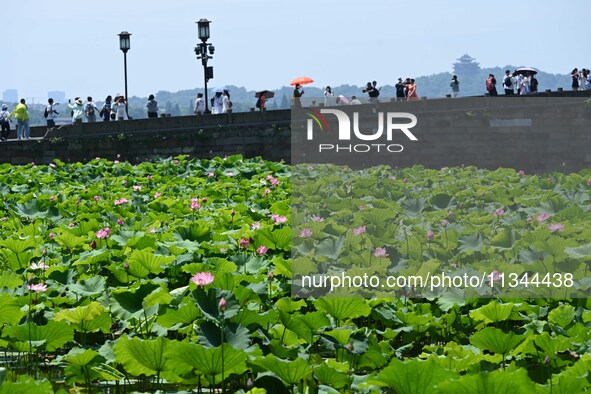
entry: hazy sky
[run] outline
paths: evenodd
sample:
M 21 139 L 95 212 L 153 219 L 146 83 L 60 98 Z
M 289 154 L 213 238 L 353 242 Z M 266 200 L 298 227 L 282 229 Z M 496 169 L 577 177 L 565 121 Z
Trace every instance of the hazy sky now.
M 272 89 L 287 85 L 295 76 L 306 75 L 316 80 L 314 86 L 349 84 L 360 85 L 375 78 L 382 85 L 395 83 L 397 77 L 411 77 L 451 70 L 452 63 L 464 53 L 471 54 L 482 66 L 531 65 L 552 73 L 568 73 L 575 67 L 591 67 L 589 52 L 589 0 L 519 2 L 515 1 L 367 0 L 297 0 L 122 0 L 116 1 L 20 0 L 3 2 L 1 9 L 0 30 L 1 39 L 0 93 L 9 88 L 18 89 L 19 97 L 45 99 L 49 90 L 64 90 L 69 97 L 90 95 L 102 100 L 108 94 L 123 93 L 123 55 L 119 49 L 118 33 L 124 30 L 131 32 L 131 49 L 128 53 L 128 83 L 130 95 L 144 96 L 162 90 L 173 91 L 203 87 L 203 70 L 193 51 L 198 40 L 196 21 L 204 17 L 212 21 L 210 41 L 216 48 L 212 64 L 215 77 L 208 86 L 238 85 L 253 89 Z

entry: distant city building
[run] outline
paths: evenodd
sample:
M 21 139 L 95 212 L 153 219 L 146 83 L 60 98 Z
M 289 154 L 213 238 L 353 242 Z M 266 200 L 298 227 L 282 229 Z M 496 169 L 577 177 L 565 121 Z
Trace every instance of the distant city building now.
M 66 93 L 62 91 L 49 91 L 48 94 L 48 99 L 51 98 L 53 98 L 54 102 L 61 103 L 67 102 L 66 101 Z
M 15 89 L 8 89 L 3 92 L 3 100 L 4 102 L 15 103 L 19 101 L 18 96 L 18 91 Z

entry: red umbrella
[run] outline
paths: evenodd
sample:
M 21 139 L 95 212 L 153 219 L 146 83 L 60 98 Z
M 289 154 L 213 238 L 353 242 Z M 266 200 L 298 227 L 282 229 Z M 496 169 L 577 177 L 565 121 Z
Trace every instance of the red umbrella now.
M 308 77 L 299 77 L 295 79 L 289 84 L 292 86 L 294 86 L 298 84 L 302 85 L 312 83 L 314 82 L 314 80 Z

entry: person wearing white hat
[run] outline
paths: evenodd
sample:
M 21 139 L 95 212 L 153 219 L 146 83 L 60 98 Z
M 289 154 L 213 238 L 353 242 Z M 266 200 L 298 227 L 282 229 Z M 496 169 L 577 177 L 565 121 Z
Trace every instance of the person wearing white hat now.
M 73 104 L 72 102 L 71 104 L 71 100 L 68 100 L 68 106 L 70 110 L 71 108 L 72 120 L 72 124 L 81 124 L 83 120 L 84 112 L 84 106 L 82 100 L 78 97 L 76 97 Z
M 2 109 L 0 113 L 0 125 L 1 129 L 0 138 L 1 141 L 6 141 L 8 138 L 10 131 L 10 127 L 9 118 L 8 118 L 10 114 L 8 110 L 8 106 L 6 104 L 2 104 Z

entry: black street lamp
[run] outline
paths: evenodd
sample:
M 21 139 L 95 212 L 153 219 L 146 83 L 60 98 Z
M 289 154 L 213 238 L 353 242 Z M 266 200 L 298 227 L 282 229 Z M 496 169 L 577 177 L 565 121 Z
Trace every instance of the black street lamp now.
M 208 98 L 207 83 L 209 79 L 213 79 L 213 67 L 207 67 L 208 59 L 211 59 L 215 49 L 213 45 L 206 43 L 210 36 L 210 31 L 209 27 L 210 21 L 204 18 L 203 18 L 196 22 L 198 25 L 198 37 L 202 42 L 197 44 L 195 47 L 195 52 L 197 56 L 197 59 L 201 59 L 204 70 L 204 79 L 205 101 L 205 113 L 210 113 L 208 106 Z
M 124 31 L 118 34 L 120 41 L 120 48 L 124 55 L 124 72 L 125 92 L 126 112 L 128 115 L 128 102 L 129 98 L 128 95 L 127 72 L 127 63 L 126 56 L 127 52 L 130 48 L 130 38 L 131 34 L 126 31 Z

